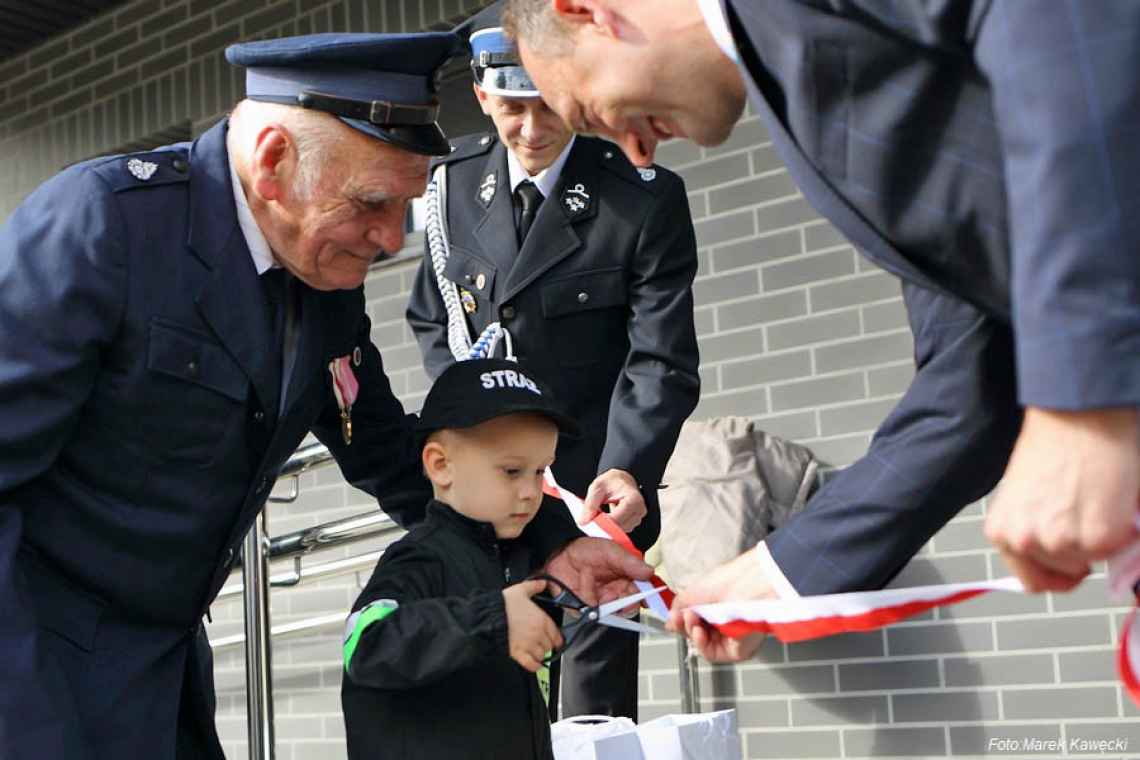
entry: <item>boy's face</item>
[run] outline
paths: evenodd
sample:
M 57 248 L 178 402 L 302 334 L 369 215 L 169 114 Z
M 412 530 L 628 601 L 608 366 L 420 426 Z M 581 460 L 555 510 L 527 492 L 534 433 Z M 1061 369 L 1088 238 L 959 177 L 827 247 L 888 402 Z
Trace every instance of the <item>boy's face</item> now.
M 546 417 L 534 414 L 512 414 L 493 419 L 471 428 L 441 431 L 430 438 L 423 451 L 424 467 L 433 484 L 436 497 L 463 515 L 493 525 L 497 538 L 506 539 L 516 538 L 536 514 L 542 502 L 542 481 L 545 468 L 553 463 L 558 436 L 556 425 Z

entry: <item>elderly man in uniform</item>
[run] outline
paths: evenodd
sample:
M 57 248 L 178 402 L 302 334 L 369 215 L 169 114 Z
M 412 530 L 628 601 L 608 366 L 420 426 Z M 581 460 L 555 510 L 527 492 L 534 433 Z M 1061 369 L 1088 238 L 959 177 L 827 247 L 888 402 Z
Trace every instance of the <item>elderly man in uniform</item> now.
M 500 353 L 525 360 L 552 383 L 584 430 L 582 438 L 560 440 L 553 470 L 561 485 L 586 496 L 588 510 L 613 501 L 611 515 L 643 551 L 655 542 L 661 527 L 656 491 L 682 424 L 699 399 L 699 381 L 691 286 L 698 264 L 685 187 L 678 176 L 660 167 L 636 169 L 612 143 L 575 135 L 541 98 L 498 25 L 498 10 L 494 6 L 474 19 L 471 40 L 475 95 L 497 134 L 469 137 L 439 163 L 429 195 L 428 247 L 413 288 L 407 316 L 419 342 L 428 374 L 437 377 L 449 364 L 470 354 L 463 336 L 483 353 L 492 341 Z M 607 714 L 636 718 L 638 643 L 634 635 L 597 626 L 562 659 L 562 715 Z M 553 501 L 546 508 L 565 511 L 565 506 Z
M 407 203 L 425 189 L 429 156 L 446 154 L 449 146 L 437 125 L 433 75 L 458 47 L 454 34 L 422 35 L 322 35 L 245 44 L 227 50 L 229 61 L 247 68 L 247 101 L 193 143 L 77 164 L 35 190 L 0 231 L 0 564 L 0 757 L 87 760 L 119 758 L 222 758 L 214 723 L 211 657 L 201 620 L 232 567 L 235 549 L 269 493 L 281 465 L 309 430 L 329 446 L 350 482 L 376 495 L 400 523 L 419 519 L 429 492 L 411 453 L 411 422 L 390 390 L 365 317 L 362 283 L 375 256 L 401 248 Z M 553 559 L 551 571 L 580 579 L 579 569 L 616 594 L 624 576 L 648 574 L 613 547 L 578 539 Z M 551 519 L 529 538 L 544 558 L 575 535 L 572 523 Z
M 1137 538 L 1136 514 L 1140 483 L 1140 355 L 1133 344 L 1140 335 L 1140 216 L 1130 210 L 1137 200 L 1140 157 L 1129 131 L 1140 121 L 1140 4 L 1127 0 L 1091 3 L 969 2 L 950 3 L 681 0 L 510 0 L 512 28 L 521 36 L 522 57 L 551 106 L 577 128 L 613 135 L 636 163 L 648 163 L 659 139 L 677 135 L 710 146 L 725 140 L 749 95 L 788 168 L 810 202 L 877 264 L 901 277 L 916 347 L 917 375 L 903 399 L 880 427 L 866 456 L 828 483 L 805 512 L 760 547 L 721 569 L 677 603 L 846 590 L 884 585 L 956 511 L 1003 482 L 987 513 L 986 533 L 1029 589 L 1067 590 L 1088 574 L 1091 565 Z M 756 642 L 727 642 L 697 627 L 693 634 L 709 654 L 729 658 L 746 656 Z

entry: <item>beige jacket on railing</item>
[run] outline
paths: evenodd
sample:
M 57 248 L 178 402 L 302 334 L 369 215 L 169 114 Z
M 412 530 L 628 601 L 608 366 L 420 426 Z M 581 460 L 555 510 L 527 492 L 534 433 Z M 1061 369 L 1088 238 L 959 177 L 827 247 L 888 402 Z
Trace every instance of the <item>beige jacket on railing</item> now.
M 819 464 L 810 449 L 755 429 L 752 421 L 741 416 L 685 422 L 675 451 L 666 468 L 663 482 L 668 486 L 659 493 L 662 516 L 662 532 L 659 541 L 647 555 L 647 561 L 659 567 L 670 584 L 679 589 L 715 567 L 735 557 L 784 524 L 792 514 L 803 509 L 816 484 Z

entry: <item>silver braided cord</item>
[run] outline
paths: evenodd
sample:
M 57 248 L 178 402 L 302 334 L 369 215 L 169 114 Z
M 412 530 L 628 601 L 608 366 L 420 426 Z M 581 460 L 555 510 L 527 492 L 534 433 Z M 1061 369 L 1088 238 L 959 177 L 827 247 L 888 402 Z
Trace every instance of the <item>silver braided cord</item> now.
M 437 283 L 447 314 L 448 321 L 447 330 L 449 348 L 457 361 L 492 357 L 500 340 L 506 337 L 506 358 L 514 359 L 512 343 L 508 332 L 498 322 L 490 323 L 476 341 L 472 343 L 470 332 L 460 298 L 457 285 L 443 276 L 450 250 L 445 221 L 446 199 L 446 164 L 437 167 L 425 196 L 427 218 L 425 234 Z

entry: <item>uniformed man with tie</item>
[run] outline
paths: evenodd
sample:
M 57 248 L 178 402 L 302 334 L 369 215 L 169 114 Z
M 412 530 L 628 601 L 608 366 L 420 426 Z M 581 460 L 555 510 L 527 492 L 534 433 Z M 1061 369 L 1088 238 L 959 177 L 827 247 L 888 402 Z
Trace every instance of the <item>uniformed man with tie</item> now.
M 586 496 L 588 508 L 612 502 L 611 514 L 643 551 L 655 542 L 661 525 L 656 492 L 683 423 L 699 399 L 699 381 L 691 286 L 697 267 L 695 240 L 683 181 L 661 167 L 637 169 L 609 142 L 576 135 L 545 105 L 498 26 L 495 6 L 472 21 L 471 47 L 476 97 L 496 132 L 458 141 L 452 154 L 437 163 L 427 197 L 429 242 L 410 299 L 407 316 L 419 342 L 428 374 L 434 377 L 457 359 L 489 355 L 523 358 L 551 381 L 583 429 L 582 438 L 560 440 L 554 472 L 561 486 Z M 597 630 L 589 642 L 563 657 L 562 715 L 605 714 L 637 717 L 637 639 L 625 633 Z M 561 503 L 551 500 L 544 511 L 566 511 Z
M 246 99 L 224 120 L 193 141 L 142 154 L 97 159 L 71 167 L 36 190 L 0 229 L 0 616 L 0 757 L 51 760 L 223 758 L 216 731 L 210 648 L 200 621 L 234 565 L 234 551 L 267 497 L 282 464 L 310 430 L 331 449 L 348 481 L 378 496 L 385 510 L 404 524 L 418 520 L 430 494 L 411 449 L 412 425 L 388 384 L 364 308 L 363 281 L 376 255 L 401 248 L 407 203 L 425 190 L 429 157 L 450 150 L 436 120 L 435 72 L 457 50 L 457 37 L 445 35 L 318 35 L 241 44 L 226 51 L 229 61 L 246 68 Z M 606 576 L 641 572 L 622 557 L 579 538 L 556 556 L 566 574 L 585 563 Z M 577 534 L 556 519 L 528 538 L 543 557 Z

